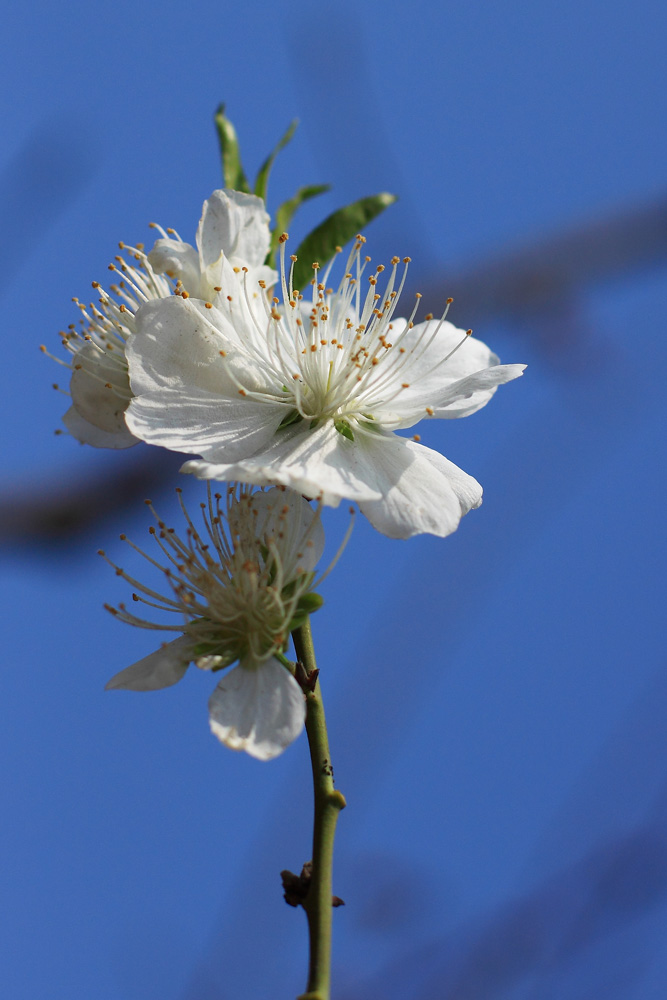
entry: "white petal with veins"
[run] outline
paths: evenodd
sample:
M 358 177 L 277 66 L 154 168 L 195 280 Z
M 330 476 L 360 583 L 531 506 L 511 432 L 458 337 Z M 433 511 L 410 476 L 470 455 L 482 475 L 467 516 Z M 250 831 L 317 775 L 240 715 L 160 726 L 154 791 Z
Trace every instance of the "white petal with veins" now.
M 260 666 L 248 668 L 241 664 L 226 674 L 215 689 L 209 701 L 210 726 L 213 733 L 230 749 L 244 751 L 259 760 L 268 760 L 277 756 L 300 735 L 305 723 L 305 701 L 303 693 L 294 678 L 280 662 L 272 658 Z
M 150 691 L 162 689 L 178 683 L 185 674 L 193 656 L 193 642 L 190 637 L 184 635 L 164 645 L 159 649 L 114 675 L 105 686 L 105 690 L 120 689 L 140 691 Z

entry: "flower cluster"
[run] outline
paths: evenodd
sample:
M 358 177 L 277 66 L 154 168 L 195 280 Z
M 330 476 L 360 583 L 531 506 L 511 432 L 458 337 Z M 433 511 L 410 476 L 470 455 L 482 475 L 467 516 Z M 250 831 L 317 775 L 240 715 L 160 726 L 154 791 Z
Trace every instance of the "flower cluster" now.
M 179 617 L 179 623 L 147 620 L 129 611 L 125 604 L 108 608 L 119 620 L 143 628 L 179 633 L 176 638 L 113 677 L 106 688 L 148 691 L 168 687 L 180 681 L 191 663 L 204 670 L 219 671 L 238 661 L 238 665 L 224 674 L 209 700 L 210 726 L 215 735 L 228 746 L 264 760 L 277 756 L 303 729 L 305 710 L 304 695 L 282 657 L 292 630 L 323 603 L 316 593 L 315 568 L 325 545 L 319 509 L 315 512 L 307 501 L 282 487 L 260 492 L 239 484 L 229 487 L 225 495 L 209 493 L 207 503 L 201 505 L 203 527 L 198 530 L 181 499 L 187 529 L 184 540 L 161 520 L 150 505 L 158 525 L 149 529 L 167 562 L 165 566 L 128 542 L 164 575 L 168 591 L 166 596 L 145 585 L 111 562 L 118 575 L 134 586 L 133 601 Z
M 280 296 L 270 294 L 278 275 L 262 263 L 270 243 L 268 219 L 261 199 L 235 191 L 217 191 L 205 203 L 197 235 L 197 249 L 166 232 L 147 256 L 135 250 L 138 268 L 125 268 L 120 305 L 103 293 L 99 306 L 86 313 L 87 332 L 64 339 L 74 356 L 68 423 L 81 439 L 104 445 L 99 435 L 112 434 L 126 445 L 138 440 L 198 456 L 181 469 L 203 479 L 283 485 L 335 507 L 344 498 L 355 501 L 374 526 L 389 537 L 406 538 L 423 531 L 443 537 L 455 530 L 462 515 L 482 502 L 482 489 L 475 480 L 435 451 L 396 433 L 427 419 L 464 417 L 485 406 L 498 386 L 521 375 L 524 365 L 504 365 L 483 343 L 441 317 L 418 323 L 395 315 L 410 258 L 393 258 L 386 282 L 382 264 L 366 275 L 369 263 L 362 236 L 356 240 L 336 289 L 328 287 L 331 265 L 321 274 L 316 262 L 309 301 L 292 283 L 293 258 L 285 258 L 286 234 L 281 239 Z M 97 431 L 81 434 L 81 420 Z
M 193 456 L 180 470 L 203 480 L 247 483 L 228 490 L 225 510 L 209 496 L 202 536 L 189 518 L 185 542 L 159 521 L 156 537 L 169 563 L 163 570 L 172 594 L 164 598 L 117 570 L 136 587 L 135 600 L 181 615 L 185 624 L 166 625 L 137 618 L 122 605 L 113 612 L 128 624 L 179 631 L 180 636 L 114 677 L 108 686 L 150 691 L 179 681 L 190 663 L 215 672 L 239 663 L 223 676 L 209 702 L 211 727 L 224 743 L 263 759 L 277 755 L 302 730 L 304 697 L 283 656 L 290 632 L 319 601 L 312 592 L 314 568 L 322 549 L 321 508 L 352 499 L 375 528 L 391 538 L 407 538 L 422 532 L 444 537 L 456 529 L 462 516 L 482 502 L 482 488 L 476 480 L 413 436 L 400 434 L 423 420 L 465 417 L 486 405 L 499 385 L 521 376 L 524 365 L 503 365 L 487 346 L 447 320 L 450 299 L 440 317 L 416 322 L 418 299 L 406 319 L 397 314 L 410 259 L 394 257 L 388 267 L 372 265 L 359 234 L 336 281 L 337 246 L 330 262 L 312 263 L 312 279 L 303 290 L 295 279 L 297 256 L 287 254 L 288 234 L 272 234 L 262 198 L 226 188 L 205 201 L 194 247 L 172 230 L 162 230 L 152 249 L 122 246 L 130 260 L 118 256 L 110 268 L 120 277 L 107 293 L 97 282 L 98 302 L 82 309 L 81 326 L 61 335 L 69 356 L 71 406 L 63 420 L 75 438 L 98 447 L 126 448 L 140 441 Z M 279 247 L 278 271 L 268 264 Z M 317 515 L 303 497 L 318 500 Z

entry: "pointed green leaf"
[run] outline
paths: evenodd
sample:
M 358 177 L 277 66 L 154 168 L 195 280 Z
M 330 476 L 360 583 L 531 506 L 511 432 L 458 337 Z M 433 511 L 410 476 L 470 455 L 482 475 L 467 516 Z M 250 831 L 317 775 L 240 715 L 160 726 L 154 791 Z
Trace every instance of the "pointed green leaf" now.
M 344 419 L 334 419 L 334 426 L 337 432 L 350 441 L 354 441 L 354 435 L 352 430 L 348 421 Z
M 255 182 L 254 193 L 266 203 L 269 176 L 274 162 L 279 152 L 288 145 L 294 134 L 298 125 L 298 119 L 294 119 L 290 124 L 288 128 L 271 153 L 264 162 L 259 171 Z
M 304 186 L 298 189 L 294 197 L 283 202 L 276 211 L 274 228 L 272 232 L 271 247 L 266 262 L 270 267 L 275 267 L 276 261 L 276 252 L 280 235 L 287 230 L 294 215 L 300 206 L 306 201 L 327 192 L 332 188 L 330 184 Z
M 312 264 L 317 261 L 322 268 L 333 257 L 337 246 L 342 247 L 385 209 L 397 200 L 397 196 L 384 192 L 376 195 L 365 197 L 333 213 L 303 240 L 296 252 L 298 259 L 295 264 L 293 282 L 295 288 L 302 288 L 309 283 L 313 275 Z
M 224 186 L 242 192 L 249 193 L 250 189 L 241 162 L 239 145 L 235 128 L 225 114 L 225 104 L 221 103 L 218 108 L 214 117 L 220 147 Z

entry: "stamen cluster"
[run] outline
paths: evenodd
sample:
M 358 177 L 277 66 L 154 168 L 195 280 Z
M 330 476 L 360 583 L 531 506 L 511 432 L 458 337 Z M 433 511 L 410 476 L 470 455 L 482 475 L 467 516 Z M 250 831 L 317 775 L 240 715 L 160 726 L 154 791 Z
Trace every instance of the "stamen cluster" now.
M 127 340 L 135 331 L 135 315 L 142 304 L 153 299 L 170 297 L 177 287 L 176 283 L 154 271 L 141 245 L 130 247 L 122 243 L 118 247 L 134 260 L 133 265 L 119 254 L 108 269 L 120 278 L 106 290 L 95 280 L 91 285 L 99 295 L 97 302 L 90 302 L 87 306 L 77 298 L 72 299 L 82 314 L 78 324 L 71 323 L 65 331 L 61 331 L 61 344 L 72 359 L 66 361 L 54 356 L 42 345 L 41 350 L 55 361 L 71 370 L 70 390 L 73 407 L 65 414 L 64 422 L 70 432 L 80 441 L 94 445 L 121 448 L 136 444 L 136 439 L 125 426 L 124 414 L 132 395 L 125 352 Z M 64 392 L 56 383 L 54 388 Z
M 124 540 L 162 572 L 171 592 L 166 597 L 141 583 L 113 563 L 116 572 L 136 588 L 132 601 L 183 617 L 180 624 L 150 621 L 131 613 L 123 603 L 118 608 L 106 607 L 120 620 L 139 627 L 180 632 L 192 639 L 193 660 L 201 667 L 219 669 L 239 659 L 246 667 L 257 665 L 286 647 L 291 629 L 303 614 L 320 606 L 321 599 L 311 592 L 316 583 L 313 570 L 321 551 L 321 528 L 318 510 L 303 532 L 292 530 L 292 497 L 285 498 L 286 490 L 257 491 L 238 483 L 213 496 L 209 486 L 207 503 L 200 504 L 204 531 L 196 529 L 183 500 L 181 490 L 177 491 L 187 526 L 184 540 L 163 522 L 147 500 L 158 526 L 149 529 L 167 561 L 167 565 L 160 564 L 123 536 Z

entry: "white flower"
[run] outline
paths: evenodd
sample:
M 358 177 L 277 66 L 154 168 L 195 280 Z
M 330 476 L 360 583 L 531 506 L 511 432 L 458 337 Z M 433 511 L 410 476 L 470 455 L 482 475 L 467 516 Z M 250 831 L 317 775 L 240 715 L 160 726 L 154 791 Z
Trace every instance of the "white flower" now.
M 211 303 L 175 296 L 167 302 L 149 303 L 138 312 L 135 334 L 128 345 L 131 385 L 135 396 L 125 417 L 130 430 L 148 443 L 201 456 L 201 460 L 187 462 L 181 470 L 206 479 L 240 479 L 257 484 L 282 484 L 334 507 L 343 498 L 354 499 L 375 527 L 389 536 L 405 538 L 425 531 L 442 537 L 455 530 L 462 515 L 481 503 L 482 489 L 476 481 L 439 454 L 393 432 L 428 418 L 453 418 L 473 413 L 488 402 L 498 385 L 521 375 L 524 365 L 503 365 L 485 345 L 443 319 L 419 323 L 393 317 L 406 274 L 396 289 L 398 258 L 394 258 L 385 289 L 379 292 L 380 266 L 368 279 L 368 292 L 361 294 L 361 278 L 369 258 L 359 260 L 363 239 L 359 236 L 336 294 L 326 286 L 329 271 L 313 284 L 312 302 L 307 309 L 301 295 L 293 289 L 284 254 L 284 238 L 281 247 L 283 303 L 263 301 L 263 317 L 249 303 L 254 290 L 247 275 L 244 295 L 224 287 Z
M 172 282 L 154 272 L 141 247 L 127 247 L 121 242 L 120 246 L 135 261 L 132 265 L 119 254 L 109 269 L 119 275 L 119 283 L 110 285 L 110 293 L 104 290 L 97 281 L 92 283 L 99 296 L 98 302 L 86 306 L 77 299 L 73 300 L 82 312 L 79 327 L 71 323 L 67 331 L 61 331 L 62 345 L 71 356 L 70 362 L 53 359 L 71 369 L 70 392 L 72 404 L 63 419 L 65 426 L 78 441 L 98 447 L 122 449 L 138 443 L 138 439 L 128 430 L 124 417 L 131 395 L 125 352 L 126 341 L 135 328 L 135 314 L 141 303 L 170 296 L 174 287 Z M 42 352 L 50 354 L 43 345 Z
M 68 430 L 79 441 L 95 446 L 119 449 L 129 447 L 139 442 L 125 424 L 125 411 L 132 397 L 125 353 L 126 340 L 135 330 L 135 314 L 142 303 L 170 297 L 175 290 L 206 297 L 216 293 L 211 286 L 224 279 L 228 285 L 238 284 L 248 272 L 256 286 L 260 280 L 269 288 L 276 281 L 277 273 L 262 265 L 270 244 L 269 217 L 260 198 L 233 191 L 215 191 L 204 204 L 197 234 L 199 253 L 182 241 L 176 232 L 151 224 L 163 234 L 147 256 L 140 247 L 120 246 L 134 262 L 130 263 L 119 254 L 110 268 L 121 279 L 106 292 L 98 282 L 92 282 L 100 297 L 87 307 L 74 298 L 82 314 L 79 330 L 74 323 L 61 333 L 63 346 L 72 356 L 70 363 L 54 359 L 72 370 L 70 389 L 72 404 L 63 419 Z M 265 294 L 257 287 L 257 298 Z
M 305 701 L 300 686 L 280 658 L 292 631 L 308 613 L 321 605 L 321 599 L 312 592 L 316 585 L 314 569 L 325 545 L 319 514 L 302 498 L 281 487 L 258 492 L 238 484 L 228 489 L 223 507 L 219 493 L 201 505 L 204 530 L 198 531 L 181 501 L 188 527 L 185 541 L 156 517 L 159 527 L 150 529 L 168 562 L 165 567 L 148 556 L 144 557 L 165 574 L 171 595 L 164 596 L 138 582 L 117 566 L 115 571 L 135 587 L 134 601 L 180 616 L 179 625 L 149 621 L 130 613 L 124 604 L 109 609 L 119 620 L 145 628 L 178 632 L 178 637 L 114 676 L 107 684 L 108 689 L 156 690 L 178 683 L 191 663 L 216 672 L 239 660 L 238 665 L 224 674 L 209 701 L 210 726 L 215 735 L 228 746 L 265 761 L 279 754 L 302 732 L 305 716 Z
M 277 273 L 264 264 L 270 247 L 271 237 L 269 226 L 270 218 L 260 197 L 228 189 L 215 191 L 204 203 L 202 213 L 196 236 L 196 249 L 186 243 L 172 230 L 161 230 L 163 238 L 157 240 L 147 257 L 156 273 L 165 273 L 181 282 L 186 292 L 198 298 L 209 299 L 216 295 L 222 285 L 234 284 L 234 275 L 245 269 L 252 274 L 254 285 L 262 279 L 269 288 L 277 281 Z

